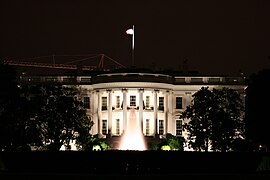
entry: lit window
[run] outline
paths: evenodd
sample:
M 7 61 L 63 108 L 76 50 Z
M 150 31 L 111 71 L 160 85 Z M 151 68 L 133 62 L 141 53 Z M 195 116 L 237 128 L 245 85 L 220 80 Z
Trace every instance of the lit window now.
M 120 108 L 120 96 L 116 96 L 116 108 Z
M 102 97 L 102 110 L 107 110 L 107 97 Z
M 150 96 L 146 96 L 146 108 L 149 108 L 150 106 Z
M 120 135 L 120 119 L 116 119 L 116 135 Z
M 158 110 L 164 111 L 164 97 L 159 97 L 159 105 Z
M 136 106 L 136 96 L 130 96 L 130 105 L 131 107 L 134 106 L 132 107 Z
M 178 136 L 182 135 L 182 120 L 177 119 L 176 122 L 176 136 Z
M 159 120 L 159 134 L 162 135 L 164 134 L 164 120 Z
M 102 133 L 103 135 L 107 134 L 107 120 L 102 120 Z
M 84 97 L 83 100 L 84 108 L 89 109 L 90 109 L 90 97 Z
M 146 136 L 149 136 L 150 132 L 150 120 L 148 119 L 146 119 Z
M 182 103 L 182 97 L 176 97 L 176 109 L 182 109 L 183 108 Z

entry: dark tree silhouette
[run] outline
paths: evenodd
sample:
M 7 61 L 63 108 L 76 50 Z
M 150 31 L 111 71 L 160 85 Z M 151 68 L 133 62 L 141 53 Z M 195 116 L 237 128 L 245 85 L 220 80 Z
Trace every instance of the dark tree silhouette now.
M 224 152 L 230 150 L 234 150 L 234 145 L 237 138 L 237 142 L 238 141 L 245 138 L 244 131 L 244 103 L 243 99 L 244 99 L 238 91 L 232 89 L 226 88 L 220 89 L 222 90 L 213 89 L 214 99 L 214 104 L 212 122 L 212 149 L 215 151 L 219 150 Z
M 211 111 L 213 100 L 213 95 L 210 90 L 206 87 L 207 88 L 203 87 L 193 95 L 193 105 L 191 106 L 187 106 L 186 110 L 181 114 L 180 118 L 184 120 L 184 119 L 189 118 L 190 120 L 189 122 L 184 124 L 183 127 L 188 133 L 187 142 L 191 148 L 192 148 L 197 151 L 208 151 L 209 147 L 209 144 L 211 136 Z
M 48 84 L 40 86 L 40 94 L 36 95 L 35 100 L 37 108 L 38 106 L 35 116 L 35 120 L 39 134 L 42 139 L 43 145 L 47 150 L 52 151 L 59 151 L 62 145 L 69 147 L 71 140 L 75 140 L 81 136 L 88 135 L 93 123 L 87 115 L 86 110 L 83 105 L 83 103 L 76 98 L 78 94 L 78 89 L 74 87 L 66 87 L 59 85 L 51 84 Z
M 12 66 L 1 64 L 0 67 L 0 80 L 2 85 L 0 89 L 0 150 L 7 151 L 11 151 L 26 150 L 28 142 L 27 131 L 27 124 L 30 118 L 30 114 L 28 113 L 29 107 L 30 109 L 29 102 L 26 98 L 20 96 L 20 87 L 17 83 L 17 78 L 16 70 Z
M 244 138 L 243 125 L 244 106 L 240 93 L 235 90 L 226 88 L 218 89 L 213 89 L 211 92 L 208 87 L 203 87 L 193 95 L 193 104 L 187 107 L 185 111 L 179 117 L 184 120 L 188 119 L 188 122 L 183 125 L 183 127 L 187 132 L 187 142 L 190 147 L 197 151 L 209 151 L 210 149 L 214 151 L 226 151 L 233 150 L 234 146 L 234 140 L 238 138 Z
M 251 146 L 251 150 L 258 150 L 260 146 L 265 147 L 270 147 L 270 133 L 268 123 L 269 119 L 270 101 L 270 86 L 268 85 L 270 81 L 270 69 L 264 69 L 255 74 L 250 76 L 248 82 L 248 87 L 246 91 L 246 130 L 247 138 L 249 141 Z

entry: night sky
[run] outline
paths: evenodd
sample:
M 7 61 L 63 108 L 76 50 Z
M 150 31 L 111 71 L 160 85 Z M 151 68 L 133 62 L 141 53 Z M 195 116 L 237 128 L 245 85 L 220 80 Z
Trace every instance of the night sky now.
M 132 40 L 131 36 L 126 34 L 126 30 L 135 25 L 135 58 L 134 62 L 137 67 L 156 67 L 181 69 L 184 61 L 186 61 L 190 70 L 196 70 L 205 74 L 216 74 L 235 75 L 242 72 L 248 75 L 256 72 L 261 69 L 270 67 L 270 0 L 264 0 L 134 0 L 42 0 L 16 0 L 0 0 L 0 59 L 20 59 L 50 55 L 101 54 L 105 54 L 111 58 L 128 67 L 131 66 L 131 46 Z

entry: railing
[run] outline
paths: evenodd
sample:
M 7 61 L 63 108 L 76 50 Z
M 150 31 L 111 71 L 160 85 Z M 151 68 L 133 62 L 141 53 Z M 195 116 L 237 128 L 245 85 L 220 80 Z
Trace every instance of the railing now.
M 175 79 L 175 84 L 244 84 L 245 82 L 245 78 L 240 76 L 240 77 L 207 77 L 195 77 L 197 76 L 192 77 L 188 77 L 176 76 Z
M 96 84 L 94 83 L 117 82 L 153 82 L 173 84 L 179 85 L 184 84 L 245 84 L 245 77 L 201 77 L 203 76 L 198 77 L 194 76 L 195 77 L 190 77 L 178 76 L 174 77 L 167 75 L 160 74 L 138 73 L 118 73 L 116 74 L 104 74 L 93 76 L 36 76 L 21 76 L 19 81 L 24 82 L 56 82 L 65 84 L 66 83 L 77 83 L 82 84 L 87 83 Z

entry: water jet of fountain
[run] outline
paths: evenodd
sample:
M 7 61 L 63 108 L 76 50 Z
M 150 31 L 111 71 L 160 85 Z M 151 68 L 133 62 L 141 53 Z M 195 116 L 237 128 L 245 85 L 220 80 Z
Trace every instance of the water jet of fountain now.
M 136 119 L 135 109 L 130 109 L 130 117 L 125 130 L 124 131 L 120 140 L 120 145 L 118 149 L 121 150 L 136 150 L 140 151 L 147 150 L 147 149 L 144 136 L 142 130 L 141 124 L 139 121 L 139 119 Z

